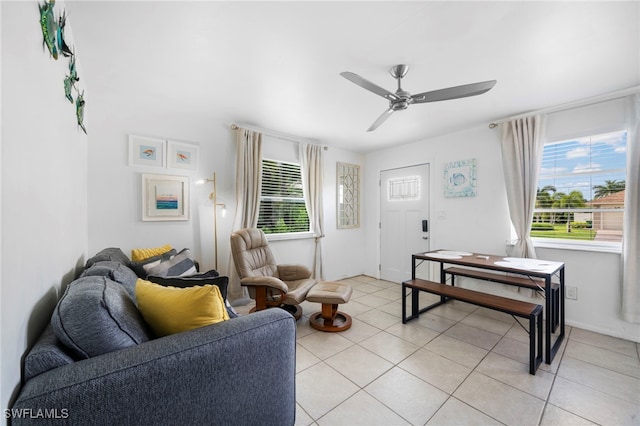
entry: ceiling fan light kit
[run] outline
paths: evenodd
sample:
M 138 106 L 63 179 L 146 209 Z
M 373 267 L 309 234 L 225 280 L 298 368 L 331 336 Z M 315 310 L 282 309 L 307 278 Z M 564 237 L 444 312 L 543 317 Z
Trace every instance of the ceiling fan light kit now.
M 354 73 L 346 71 L 341 73 L 340 75 L 357 85 L 378 95 L 383 97 L 389 101 L 389 108 L 383 112 L 366 131 L 372 131 L 379 127 L 393 112 L 406 109 L 412 104 L 426 103 L 467 97 L 479 95 L 488 91 L 496 84 L 496 80 L 492 80 L 435 90 L 412 95 L 408 92 L 403 90 L 401 86 L 401 80 L 408 72 L 409 66 L 404 64 L 400 64 L 392 67 L 389 71 L 392 77 L 397 80 L 397 90 L 393 93 L 369 81 Z

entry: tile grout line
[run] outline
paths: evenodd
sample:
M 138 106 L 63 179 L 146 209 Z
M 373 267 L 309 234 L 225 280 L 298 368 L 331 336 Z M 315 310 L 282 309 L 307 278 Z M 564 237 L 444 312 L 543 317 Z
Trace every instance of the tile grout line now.
M 426 424 L 433 419 L 448 402 L 454 400 L 482 413 L 492 419 L 502 424 L 503 423 L 492 416 L 477 408 L 455 397 L 454 394 L 469 378 L 471 374 L 475 372 L 533 397 L 543 402 L 542 408 L 539 413 L 536 425 L 542 425 L 543 420 L 548 413 L 547 410 L 550 406 L 587 421 L 593 421 L 582 415 L 550 403 L 550 398 L 556 385 L 557 378 L 561 377 L 565 380 L 573 381 L 566 378 L 559 374 L 560 369 L 567 358 L 576 359 L 599 368 L 610 369 L 605 366 L 594 364 L 589 361 L 583 361 L 577 358 L 572 357 L 567 353 L 569 342 L 572 336 L 573 327 L 567 327 L 568 329 L 560 353 L 556 353 L 557 364 L 556 368 L 540 370 L 553 376 L 548 390 L 543 400 L 538 396 L 529 393 L 499 379 L 489 376 L 478 371 L 479 367 L 495 349 L 506 337 L 517 342 L 522 343 L 518 335 L 507 337 L 507 335 L 518 325 L 511 322 L 511 326 L 490 349 L 477 346 L 487 352 L 474 366 L 464 378 L 451 392 L 445 391 L 439 387 L 430 383 L 411 372 L 406 370 L 400 366 L 401 363 L 413 356 L 419 351 L 424 349 L 455 363 L 465 366 L 456 361 L 431 350 L 425 347 L 443 335 L 452 339 L 475 346 L 471 343 L 446 334 L 445 333 L 456 325 L 461 324 L 463 320 L 477 312 L 480 308 L 477 308 L 472 311 L 460 310 L 466 312 L 463 317 L 454 321 L 447 317 L 434 313 L 436 316 L 453 322 L 453 324 L 441 330 L 435 330 L 420 324 L 420 326 L 432 332 L 438 333 L 433 337 L 421 345 L 418 345 L 412 341 L 407 339 L 387 330 L 399 323 L 397 322 L 384 328 L 380 325 L 374 325 L 364 320 L 360 320 L 365 324 L 376 329 L 374 334 L 357 341 L 345 337 L 351 344 L 347 347 L 335 353 L 324 359 L 318 358 L 318 362 L 296 373 L 296 375 L 308 369 L 318 365 L 323 364 L 331 369 L 349 382 L 355 385 L 356 391 L 347 397 L 316 419 L 315 419 L 298 403 L 299 408 L 311 419 L 311 424 L 318 424 L 318 421 L 347 402 L 361 391 L 374 400 L 383 407 L 408 423 L 412 423 L 400 413 L 395 410 L 369 392 L 365 388 L 378 380 L 393 369 L 397 368 L 417 379 L 433 387 L 447 395 L 444 401 L 440 404 L 436 408 L 426 421 Z M 367 383 L 363 386 L 359 385 L 329 364 L 327 360 L 345 351 L 356 346 L 390 363 L 390 367 L 386 369 L 371 380 L 367 379 Z M 382 332 L 387 333 L 405 342 L 415 345 L 417 349 L 396 362 L 392 361 L 382 356 L 370 349 L 362 345 L 364 341 L 380 334 Z M 360 303 L 370 309 L 358 314 L 358 316 L 375 311 L 384 312 L 397 318 L 397 316 L 385 311 L 382 308 L 393 304 L 407 302 L 402 296 L 398 299 L 391 300 L 380 296 L 375 296 L 378 292 L 390 290 L 390 287 L 379 287 L 379 289 L 369 293 L 363 292 L 362 297 L 373 296 L 387 300 L 387 303 L 377 307 L 372 307 L 366 304 Z M 625 354 L 598 346 L 592 341 L 582 341 L 573 339 L 573 341 L 621 355 Z M 636 342 L 634 348 L 637 359 L 640 360 L 640 345 Z M 490 320 L 501 321 L 500 319 L 481 315 L 485 318 Z M 367 282 L 357 281 L 361 285 L 367 285 L 376 286 Z M 505 356 L 510 359 L 522 363 L 517 359 L 496 353 L 498 355 Z M 629 377 L 636 378 L 628 374 L 617 372 Z M 470 327 L 477 328 L 472 325 L 464 324 Z M 604 392 L 596 388 L 592 388 L 600 392 Z M 422 340 L 417 334 L 416 339 Z
M 545 399 L 542 411 L 538 420 L 538 425 L 540 425 L 545 414 L 547 407 L 549 404 L 549 400 L 559 372 L 561 363 L 562 363 L 567 346 L 571 330 L 569 330 L 565 337 L 564 347 L 561 354 L 556 353 L 556 356 L 560 355 L 558 362 L 558 368 L 553 373 L 553 377 L 551 385 Z
M 594 423 L 593 422 L 577 413 L 571 412 L 564 408 L 556 406 L 557 405 L 550 404 L 549 400 L 554 386 L 559 373 L 561 364 L 564 360 L 565 353 L 569 343 L 569 338 L 570 338 L 573 327 L 570 327 L 568 332 L 565 337 L 566 338 L 562 352 L 558 363 L 558 367 L 553 374 L 553 380 L 546 398 L 544 406 L 539 420 L 538 425 L 542 425 L 541 424 L 544 417 L 548 406 L 551 405 L 561 410 L 569 412 L 571 414 L 581 418 L 588 422 Z

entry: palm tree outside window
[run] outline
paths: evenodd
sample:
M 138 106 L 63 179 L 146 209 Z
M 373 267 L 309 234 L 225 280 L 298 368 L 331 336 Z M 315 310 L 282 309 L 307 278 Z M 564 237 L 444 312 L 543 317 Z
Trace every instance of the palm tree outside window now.
M 622 232 L 626 167 L 626 143 L 627 135 L 625 131 L 611 133 L 546 143 L 544 148 L 537 193 L 531 236 L 537 238 L 619 243 L 622 239 Z

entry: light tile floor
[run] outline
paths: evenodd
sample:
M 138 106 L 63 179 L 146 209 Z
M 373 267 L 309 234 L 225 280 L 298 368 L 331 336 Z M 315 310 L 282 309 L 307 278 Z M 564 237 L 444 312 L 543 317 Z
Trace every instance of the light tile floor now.
M 302 304 L 304 315 L 297 323 L 296 398 L 297 402 L 296 425 L 591 425 L 640 425 L 640 344 L 567 326 L 565 342 L 551 365 L 541 364 L 535 376 L 528 374 L 528 334 L 508 315 L 455 301 L 422 314 L 419 318 L 403 325 L 401 321 L 401 289 L 399 284 L 361 276 L 344 280 L 354 288 L 351 300 L 339 308 L 353 317 L 352 329 L 338 333 L 319 332 L 309 326 L 308 315 L 320 310 L 320 304 L 308 302 Z M 430 303 L 429 295 L 421 293 L 421 303 Z

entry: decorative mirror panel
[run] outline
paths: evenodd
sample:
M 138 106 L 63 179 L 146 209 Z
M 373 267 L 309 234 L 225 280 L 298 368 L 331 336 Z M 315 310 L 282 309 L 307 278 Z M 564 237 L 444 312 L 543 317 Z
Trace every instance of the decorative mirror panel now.
M 360 166 L 352 164 L 337 162 L 337 229 L 359 228 L 360 224 L 360 204 L 359 200 L 360 184 Z

